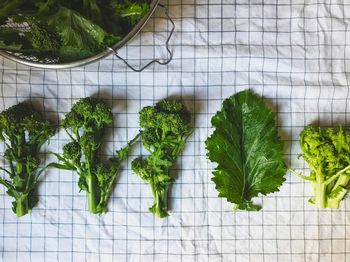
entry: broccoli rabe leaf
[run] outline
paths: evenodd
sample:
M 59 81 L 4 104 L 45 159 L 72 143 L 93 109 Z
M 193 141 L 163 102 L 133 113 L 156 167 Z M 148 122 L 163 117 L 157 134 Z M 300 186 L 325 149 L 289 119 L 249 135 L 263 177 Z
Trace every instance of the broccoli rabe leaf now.
M 70 9 L 63 7 L 61 7 L 55 15 L 50 18 L 48 22 L 50 26 L 52 26 L 57 29 L 58 34 L 60 35 L 64 46 L 79 48 L 79 49 L 92 51 L 93 52 L 100 49 L 103 43 L 106 34 L 104 30 L 97 25 L 89 21 L 82 16 L 78 13 Z
M 122 10 L 121 8 L 121 17 L 124 17 L 128 19 L 131 24 L 134 24 L 138 22 L 149 10 L 149 5 L 146 3 L 131 3 L 123 8 Z
M 141 142 L 146 149 L 151 155 L 145 158 L 136 158 L 132 163 L 132 169 L 139 177 L 150 184 L 154 202 L 153 206 L 149 209 L 152 213 L 161 218 L 168 216 L 168 193 L 169 187 L 174 180 L 173 178 L 169 176 L 169 171 L 180 154 L 184 147 L 187 139 L 191 134 L 193 130 L 190 126 L 190 114 L 182 103 L 178 101 L 174 101 L 163 99 L 154 106 L 144 107 L 139 114 L 139 120 L 141 129 Z
M 4 158 L 9 166 L 9 169 L 1 168 L 10 179 L 1 178 L 0 183 L 6 187 L 8 195 L 16 199 L 12 203 L 14 213 L 19 217 L 28 213 L 37 202 L 37 197 L 32 194 L 38 182 L 39 175 L 46 169 L 44 168 L 39 171 L 40 159 L 38 155 L 40 147 L 55 133 L 55 126 L 48 121 L 43 119 L 40 113 L 29 103 L 22 102 L 3 111 L 0 115 L 0 140 L 5 143 L 5 151 Z
M 348 191 L 347 186 L 350 179 L 350 130 L 345 130 L 341 127 L 337 130 L 333 128 L 323 129 L 319 127 L 314 127 L 309 124 L 300 134 L 300 145 L 303 152 L 300 156 L 306 161 L 310 168 L 310 176 L 304 176 L 297 174 L 299 177 L 310 182 L 314 192 L 314 196 L 308 201 L 319 208 L 339 208 L 340 202 L 344 198 Z
M 277 191 L 285 179 L 284 177 L 286 170 L 283 160 L 283 146 L 278 137 L 275 120 L 275 114 L 271 112 L 261 99 L 249 91 L 243 91 L 232 96 L 224 101 L 221 111 L 217 112 L 211 121 L 212 125 L 215 129 L 213 133 L 206 141 L 206 146 L 208 151 L 207 155 L 210 160 L 218 164 L 213 173 L 214 175 L 212 179 L 216 185 L 220 197 L 224 197 L 230 202 L 234 203 L 234 209 L 249 210 L 259 210 L 260 207 L 252 203 L 252 199 L 260 194 L 265 195 Z

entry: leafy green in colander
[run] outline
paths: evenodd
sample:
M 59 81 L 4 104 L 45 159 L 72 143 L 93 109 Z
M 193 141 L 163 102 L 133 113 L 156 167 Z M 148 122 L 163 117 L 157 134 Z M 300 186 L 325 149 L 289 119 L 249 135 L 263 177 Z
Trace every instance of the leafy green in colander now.
M 150 5 L 150 0 L 70 0 L 66 1 L 54 0 L 39 1 L 35 0 L 28 1 L 22 0 L 9 0 L 7 1 L 0 1 L 0 49 L 37 57 L 39 59 L 43 58 L 50 59 L 60 62 L 69 62 L 85 58 L 91 56 L 120 41 L 131 29 L 149 10 Z

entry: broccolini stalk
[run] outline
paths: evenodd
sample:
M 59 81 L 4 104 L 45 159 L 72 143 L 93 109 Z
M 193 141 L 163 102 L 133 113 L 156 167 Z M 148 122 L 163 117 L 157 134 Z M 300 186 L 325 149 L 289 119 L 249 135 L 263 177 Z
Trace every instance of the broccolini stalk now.
M 5 161 L 10 165 L 8 169 L 4 168 L 0 168 L 8 175 L 10 179 L 0 178 L 0 183 L 6 187 L 8 195 L 16 199 L 12 203 L 13 212 L 19 217 L 28 213 L 36 204 L 38 200 L 33 193 L 38 182 L 38 179 L 44 168 L 39 171 L 40 159 L 38 155 L 40 147 L 55 133 L 55 128 L 53 124 L 43 119 L 41 114 L 29 103 L 22 102 L 3 111 L 0 115 L 0 140 L 4 142 L 6 150 L 4 156 Z
M 297 175 L 303 179 L 311 182 L 314 193 L 314 196 L 308 201 L 319 208 L 339 208 L 340 203 L 346 195 L 348 191 L 346 188 L 350 179 L 350 130 L 344 130 L 341 126 L 338 131 L 332 128 L 322 129 L 319 127 L 314 127 L 310 125 L 303 130 L 300 135 L 300 145 L 303 152 L 301 155 L 310 167 L 310 176 Z
M 117 152 L 117 156 L 111 158 L 109 163 L 103 163 L 99 156 L 99 151 L 105 131 L 108 125 L 112 123 L 112 113 L 110 108 L 103 102 L 95 98 L 90 97 L 80 99 L 73 107 L 62 122 L 62 126 L 66 131 L 72 141 L 63 147 L 63 155 L 53 153 L 61 163 L 52 163 L 51 166 L 63 169 L 75 171 L 79 176 L 78 185 L 80 189 L 87 192 L 88 209 L 91 213 L 98 214 L 107 212 L 108 199 L 110 195 L 118 172 L 122 161 L 126 158 L 130 146 L 135 142 L 138 137 L 129 142 L 127 146 Z
M 153 107 L 149 106 L 142 109 L 139 114 L 140 118 L 141 136 L 142 143 L 146 149 L 151 155 L 143 160 L 141 157 L 132 161 L 132 170 L 142 179 L 150 184 L 154 201 L 153 207 L 149 208 L 150 212 L 161 218 L 168 217 L 168 192 L 170 184 L 175 180 L 169 174 L 169 170 L 173 165 L 183 149 L 187 139 L 191 134 L 193 130 L 190 126 L 190 114 L 181 102 L 164 99 L 160 101 Z

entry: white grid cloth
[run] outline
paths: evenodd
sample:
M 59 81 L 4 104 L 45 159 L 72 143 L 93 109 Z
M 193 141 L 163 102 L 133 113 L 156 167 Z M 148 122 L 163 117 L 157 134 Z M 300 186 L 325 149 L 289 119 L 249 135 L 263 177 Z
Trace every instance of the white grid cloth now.
M 348 32 L 350 21 L 350 2 L 338 0 L 200 0 L 196 1 L 172 0 L 167 3 L 177 28 L 171 42 L 175 59 L 167 66 L 153 66 L 140 73 L 133 72 L 112 56 L 88 66 L 69 70 L 40 70 L 23 66 L 0 58 L 0 110 L 4 109 L 20 101 L 29 99 L 44 111 L 46 117 L 53 119 L 63 118 L 76 100 L 84 96 L 95 95 L 105 99 L 113 108 L 115 122 L 106 136 L 103 152 L 110 155 L 138 132 L 138 112 L 143 106 L 150 105 L 164 97 L 179 97 L 193 113 L 195 131 L 172 173 L 177 177 L 170 193 L 169 202 L 171 207 L 170 218 L 158 219 L 148 212 L 152 199 L 149 185 L 142 182 L 130 169 L 130 160 L 144 152 L 138 143 L 119 176 L 109 204 L 109 212 L 101 216 L 91 215 L 86 210 L 86 194 L 78 191 L 76 174 L 52 169 L 42 176 L 38 191 L 40 201 L 30 215 L 17 219 L 11 210 L 11 200 L 6 194 L 4 188 L 0 188 L 0 261 L 118 261 L 184 261 L 233 261 L 268 262 L 281 261 L 350 261 L 349 199 L 344 200 L 339 210 L 318 210 L 307 202 L 311 194 L 310 185 L 287 173 L 285 182 L 278 193 L 255 199 L 264 206 L 260 212 L 232 212 L 232 205 L 219 198 L 211 180 L 213 165 L 207 161 L 204 140 L 211 134 L 210 120 L 224 99 L 238 91 L 250 88 L 265 98 L 272 110 L 277 112 L 279 133 L 285 142 L 285 155 L 287 163 L 293 168 L 307 172 L 306 164 L 297 159 L 299 134 L 305 125 L 314 123 L 326 126 L 349 125 L 349 109 L 350 37 Z M 166 55 L 163 44 L 170 25 L 165 22 L 163 11 L 160 7 L 140 35 L 119 52 L 137 66 L 152 58 Z M 42 151 L 61 151 L 68 138 L 61 130 Z

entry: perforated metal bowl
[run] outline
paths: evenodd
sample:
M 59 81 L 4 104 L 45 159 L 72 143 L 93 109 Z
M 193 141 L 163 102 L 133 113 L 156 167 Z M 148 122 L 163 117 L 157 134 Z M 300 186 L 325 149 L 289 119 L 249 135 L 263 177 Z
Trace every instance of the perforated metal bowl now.
M 19 53 L 12 52 L 0 50 L 0 55 L 5 57 L 13 61 L 26 65 L 39 68 L 48 69 L 66 69 L 85 65 L 99 60 L 109 55 L 118 50 L 134 37 L 134 36 L 138 34 L 154 12 L 159 3 L 159 0 L 151 0 L 150 8 L 148 12 L 132 29 L 124 38 L 113 46 L 109 48 L 107 48 L 103 51 L 93 56 L 83 59 L 67 63 L 58 63 L 54 61 L 47 59 L 39 59 L 34 56 L 30 56 Z

